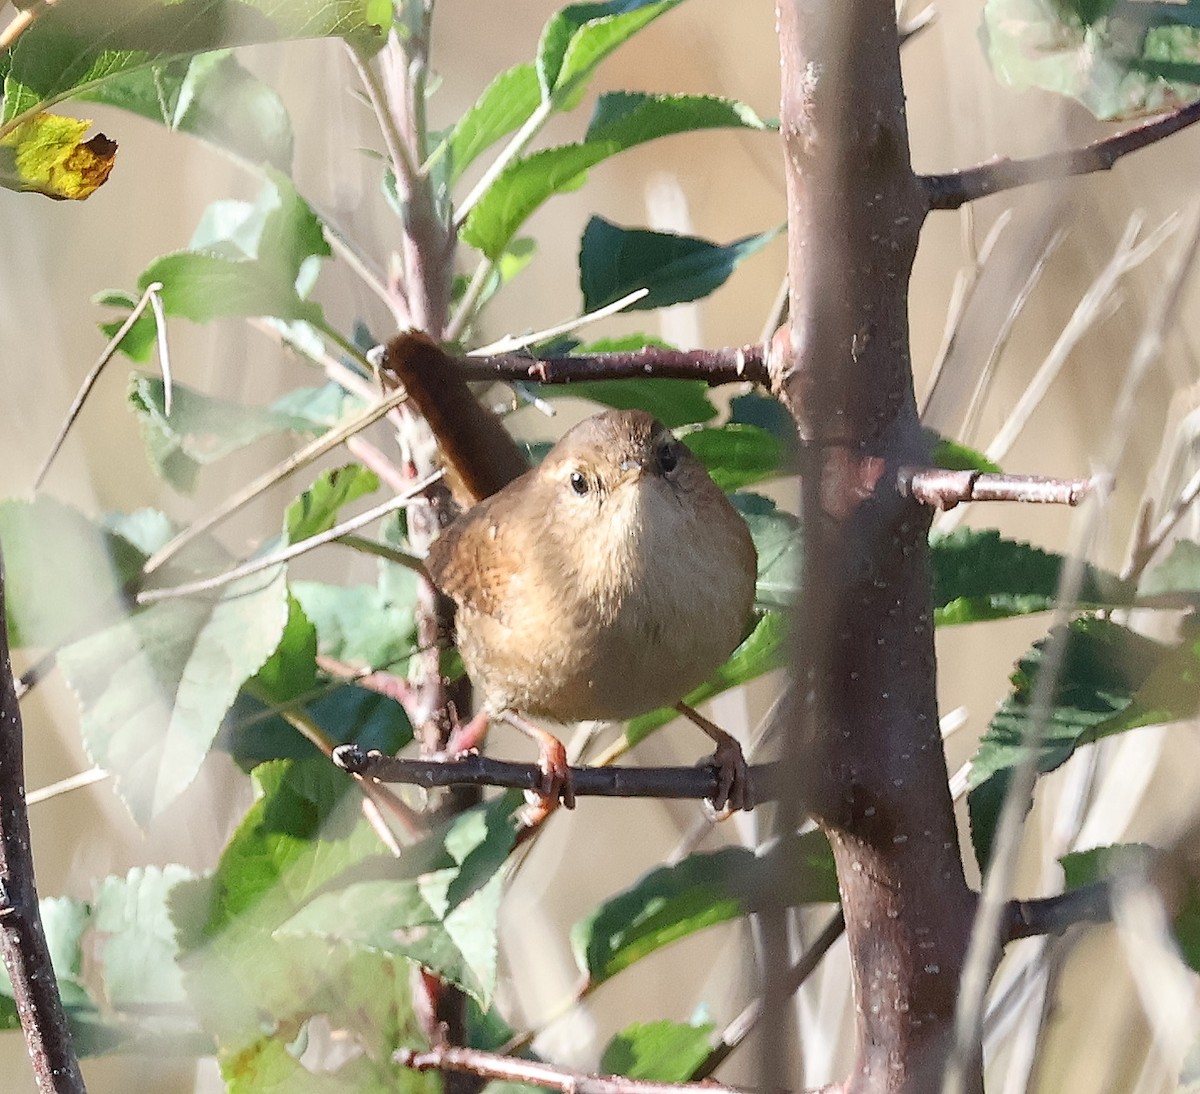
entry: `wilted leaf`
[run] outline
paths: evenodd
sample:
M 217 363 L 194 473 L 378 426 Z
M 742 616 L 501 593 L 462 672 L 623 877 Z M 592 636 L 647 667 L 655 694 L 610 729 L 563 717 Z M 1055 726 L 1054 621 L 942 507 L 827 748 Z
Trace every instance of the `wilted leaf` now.
M 629 310 L 649 310 L 703 298 L 724 283 L 738 265 L 780 233 L 776 228 L 723 246 L 696 237 L 639 229 L 624 229 L 595 215 L 588 223 L 583 236 L 579 264 L 585 311 L 593 311 L 644 287 L 650 292 L 629 306 Z
M 0 186 L 13 190 L 39 193 L 57 200 L 82 200 L 88 197 L 107 180 L 114 164 L 117 145 L 102 134 L 82 140 L 92 122 L 43 112 L 34 114 L 0 136 Z

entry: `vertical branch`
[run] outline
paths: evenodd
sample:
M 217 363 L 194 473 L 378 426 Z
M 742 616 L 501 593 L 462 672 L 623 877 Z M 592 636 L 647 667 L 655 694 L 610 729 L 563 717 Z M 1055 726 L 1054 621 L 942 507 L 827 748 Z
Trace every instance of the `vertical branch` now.
M 806 453 L 802 467 L 806 545 L 805 599 L 800 608 L 798 670 L 810 697 L 795 726 L 793 752 L 804 757 L 805 804 L 828 832 L 836 858 L 852 962 L 858 1052 L 847 1094 L 936 1090 L 953 1040 L 954 1007 L 975 901 L 965 882 L 938 726 L 926 538 L 929 517 L 893 489 L 897 467 L 908 459 L 925 463 L 914 398 L 908 343 L 907 288 L 925 204 L 911 167 L 892 0 L 776 0 L 783 78 L 781 112 L 789 213 L 791 326 L 776 337 L 772 365 L 774 387 L 793 416 Z M 972 1087 L 982 1087 L 975 1062 Z
M 44 1094 L 80 1094 L 86 1090 L 74 1053 L 39 912 L 25 799 L 21 716 L 15 689 L 5 625 L 3 564 L 0 559 L 0 945 L 35 1074 L 38 1090 Z

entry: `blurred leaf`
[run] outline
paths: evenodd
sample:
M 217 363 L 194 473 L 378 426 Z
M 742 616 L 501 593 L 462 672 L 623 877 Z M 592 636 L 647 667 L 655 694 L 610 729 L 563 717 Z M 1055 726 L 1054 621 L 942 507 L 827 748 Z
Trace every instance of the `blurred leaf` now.
M 391 25 L 391 4 L 385 0 L 295 0 L 283 5 L 267 0 L 108 0 L 101 8 L 90 0 L 56 0 L 21 37 L 14 48 L 5 81 L 3 119 L 5 123 L 45 103 L 90 90 L 106 79 L 158 62 L 225 47 L 294 38 L 341 36 L 366 51 L 377 50 L 384 42 L 382 29 Z
M 553 15 L 543 29 L 538 46 L 536 68 L 544 99 L 551 99 L 558 109 L 570 110 L 579 102 L 595 69 L 609 54 L 655 19 L 679 4 L 682 0 L 609 0 L 605 2 L 578 3 L 569 5 Z
M 1158 853 L 1156 849 L 1146 844 L 1130 843 L 1093 848 L 1064 855 L 1059 860 L 1064 872 L 1065 890 L 1074 890 L 1104 880 L 1108 880 L 1120 873 L 1131 870 L 1146 871 Z
M 691 1080 L 694 1072 L 707 1058 L 711 1050 L 711 1037 L 716 1027 L 711 1022 L 695 1025 L 663 1021 L 647 1023 L 634 1023 L 615 1035 L 605 1048 L 599 1064 L 601 1074 L 621 1075 L 631 1079 L 667 1083 L 684 1083 Z
M 663 946 L 712 925 L 769 908 L 838 900 L 836 872 L 825 835 L 814 831 L 777 845 L 772 853 L 758 857 L 746 847 L 728 847 L 712 853 L 695 853 L 672 866 L 653 869 L 626 891 L 608 900 L 571 928 L 571 942 L 579 968 L 588 975 L 591 986 L 598 985 Z
M 758 494 L 740 493 L 732 495 L 730 499 L 749 527 L 758 557 L 758 574 L 755 597 L 757 606 L 766 609 L 786 609 L 795 605 L 800 590 L 803 538 L 799 520 L 794 515 L 778 509 L 774 501 Z
M 394 1094 L 397 1090 L 410 1094 L 435 1094 L 437 1088 L 429 1081 L 437 1076 L 421 1076 L 391 1061 L 386 1053 L 380 1058 L 368 1053 L 351 1056 L 345 1063 L 335 1069 L 310 1070 L 279 1036 L 262 1038 L 221 1060 L 221 1074 L 227 1094 Z
M 16 648 L 31 646 L 51 647 L 120 619 L 127 608 L 123 589 L 139 572 L 145 556 L 125 539 L 97 525 L 72 508 L 44 494 L 32 501 L 8 500 L 0 502 L 0 531 L 5 577 L 6 619 L 10 643 Z
M 1194 594 L 1200 591 L 1200 545 L 1186 540 L 1181 540 L 1174 543 L 1165 559 L 1145 573 L 1138 585 L 1138 596 L 1167 596 L 1173 594 Z
M 144 826 L 191 784 L 243 682 L 260 669 L 280 642 L 287 619 L 287 588 L 281 569 L 274 574 L 258 574 L 228 586 L 217 601 L 163 600 L 59 651 L 59 664 L 80 705 L 82 740 L 93 762 L 113 773 L 116 789 L 136 821 Z
M 628 310 L 649 310 L 703 298 L 723 284 L 741 262 L 754 253 L 780 233 L 777 228 L 721 246 L 696 237 L 639 229 L 625 229 L 594 215 L 584 230 L 579 262 L 581 287 L 586 312 L 594 311 L 640 288 L 650 289 L 648 295 L 630 305 Z
M 351 464 L 323 471 L 313 485 L 288 506 L 285 515 L 285 536 L 288 543 L 294 544 L 335 527 L 341 507 L 379 489 L 379 480 L 377 474 L 358 464 Z
M 772 396 L 753 392 L 735 397 L 730 401 L 730 423 L 752 425 L 768 431 L 780 441 L 789 459 L 794 452 L 797 444 L 796 428 L 794 420 L 780 401 Z
M 764 612 L 752 631 L 708 681 L 684 697 L 684 702 L 692 706 L 698 706 L 713 697 L 785 664 L 787 659 L 784 644 L 787 632 L 786 621 L 781 612 Z M 673 708 L 667 707 L 646 713 L 630 720 L 626 725 L 624 736 L 631 746 L 642 740 L 655 730 L 679 717 L 679 713 Z
M 983 33 L 990 62 L 998 78 L 1017 88 L 1037 87 L 1074 98 L 1100 118 L 1110 120 L 1175 109 L 1195 99 L 1200 91 L 1200 35 L 1196 3 L 1150 3 L 1098 0 L 986 0 Z
M 318 630 L 320 653 L 351 664 L 381 668 L 404 664 L 413 651 L 412 633 L 414 625 L 416 577 L 409 572 L 407 579 L 397 576 L 395 593 L 389 593 L 376 586 L 361 585 L 345 587 L 306 581 L 294 582 L 291 589 Z
M 118 145 L 102 134 L 83 141 L 83 135 L 91 126 L 91 120 L 82 120 L 43 112 L 35 114 L 0 136 L 0 187 L 23 192 L 36 192 L 57 200 L 84 200 L 106 182 L 114 164 Z
M 738 128 L 754 130 L 766 130 L 776 128 L 762 121 L 749 106 L 734 100 L 705 95 L 671 95 L 618 91 L 603 94 L 599 97 L 585 136 L 585 140 L 618 140 L 624 147 L 672 134 L 718 128 Z
M 308 419 L 283 412 L 275 407 L 255 407 L 205 394 L 177 382 L 173 383 L 173 402 L 170 417 L 165 412 L 163 381 L 157 377 L 133 372 L 127 398 L 140 423 L 149 460 L 159 475 L 180 492 L 191 492 L 201 467 L 215 462 L 265 437 L 284 432 L 315 432 L 319 429 Z
M 39 908 L 51 960 L 63 1005 L 70 1010 L 95 1007 L 94 1003 L 83 981 L 83 937 L 91 921 L 92 909 L 86 902 L 67 898 L 46 898 L 39 901 Z M 12 1002 L 13 992 L 11 980 L 4 965 L 0 965 L 0 1002 L 7 1004 Z M 14 1026 L 0 1023 L 4 1028 L 20 1029 L 19 1018 Z
M 523 63 L 503 71 L 495 77 L 478 99 L 457 122 L 447 138 L 448 154 L 450 158 L 450 184 L 457 182 L 469 165 L 486 149 L 506 135 L 520 127 L 534 112 L 542 98 L 536 70 L 531 63 Z
M 774 435 L 755 426 L 735 423 L 709 428 L 691 430 L 681 435 L 681 440 L 698 458 L 721 489 L 729 492 L 783 473 L 784 446 Z
M 230 151 L 255 165 L 265 163 L 285 173 L 290 172 L 293 148 L 292 128 L 286 109 L 276 92 L 243 67 L 230 50 L 216 50 L 196 56 L 182 57 L 129 70 L 99 83 L 77 97 L 124 109 L 179 132 L 188 133 Z
M 498 260 L 518 229 L 539 206 L 553 194 L 578 189 L 586 180 L 588 169 L 622 149 L 616 142 L 607 141 L 565 145 L 543 150 L 513 163 L 505 169 L 470 212 L 460 231 L 463 241 L 483 252 L 489 259 Z
M 1156 721 L 1192 716 L 1200 700 L 1195 650 L 1189 644 L 1172 649 L 1106 620 L 1085 617 L 1070 623 L 1063 668 L 1051 701 L 1049 717 L 1037 746 L 1035 762 L 1038 773 L 1051 772 L 1067 760 L 1079 746 L 1149 721 L 1141 698 L 1159 700 L 1154 704 Z M 1014 768 L 1022 760 L 1033 725 L 1033 695 L 1048 639 L 1038 642 L 1019 662 L 1011 678 L 1012 690 L 994 716 L 971 763 L 968 801 L 973 843 L 981 867 L 989 861 L 994 830 Z
M 1003 539 L 997 530 L 960 528 L 947 535 L 932 534 L 930 540 L 933 593 L 936 625 L 950 625 L 1013 617 L 1051 610 L 1056 605 L 1064 558 L 1019 541 Z M 1087 566 L 1079 596 L 1080 606 L 1106 606 L 1128 604 L 1133 591 L 1115 575 Z
M 156 345 L 157 337 L 155 322 L 152 317 L 137 322 L 127 331 L 119 345 L 120 351 L 138 364 L 147 364 Z M 118 308 L 126 314 L 115 320 L 100 323 L 99 328 L 107 338 L 113 338 L 124 324 L 128 315 L 138 304 L 140 295 L 123 290 L 103 290 L 93 296 L 91 302 L 99 306 Z
M 931 462 L 933 466 L 955 470 L 976 470 L 987 473 L 1001 473 L 1001 467 L 990 460 L 980 451 L 941 436 L 932 430 L 923 430 L 932 445 Z

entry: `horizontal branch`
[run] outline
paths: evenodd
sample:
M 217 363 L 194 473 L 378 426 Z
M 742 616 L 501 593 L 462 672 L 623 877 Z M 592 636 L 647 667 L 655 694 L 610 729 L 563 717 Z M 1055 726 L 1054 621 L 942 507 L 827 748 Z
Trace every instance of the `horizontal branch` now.
M 619 1076 L 599 1075 L 575 1071 L 543 1063 L 462 1047 L 443 1045 L 419 1052 L 404 1048 L 395 1054 L 398 1064 L 418 1071 L 465 1072 L 490 1080 L 503 1080 L 534 1085 L 560 1091 L 564 1094 L 680 1094 L 684 1092 L 702 1092 L 706 1094 L 744 1094 L 740 1089 L 709 1082 L 686 1084 L 674 1084 L 631 1079 Z M 843 1089 L 840 1085 L 824 1087 L 812 1094 L 836 1094 Z
M 373 750 L 366 752 L 352 743 L 333 749 L 332 760 L 348 772 L 391 783 L 405 783 L 429 789 L 457 786 L 494 787 L 537 791 L 545 777 L 538 765 L 497 760 L 474 753 L 448 760 L 396 758 Z M 576 796 L 710 800 L 717 791 L 717 771 L 710 762 L 693 767 L 570 767 Z M 763 802 L 777 795 L 780 773 L 776 764 L 762 764 L 749 767 L 752 801 Z
M 1071 927 L 1083 923 L 1102 923 L 1111 920 L 1111 894 L 1109 882 L 1101 881 L 1049 897 L 1026 900 L 1012 900 L 1007 904 L 1002 927 L 1002 940 L 1007 943 L 1019 939 L 1040 936 L 1061 934 Z
M 921 177 L 930 209 L 954 210 L 967 203 L 995 193 L 1034 183 L 1108 170 L 1123 156 L 1148 146 L 1187 127 L 1200 120 L 1200 100 L 1170 113 L 1080 148 L 1021 160 L 998 158 L 962 171 Z
M 1095 487 L 1095 479 L 1066 479 L 987 473 L 974 470 L 956 470 L 904 467 L 897 476 L 901 495 L 911 497 L 923 504 L 946 510 L 965 502 L 1011 501 L 1042 504 L 1078 505 Z
M 454 358 L 465 379 L 564 384 L 583 381 L 640 378 L 657 378 L 703 380 L 711 386 L 746 381 L 770 386 L 764 347 L 758 344 L 716 349 L 676 350 L 650 346 L 635 351 L 534 357 L 527 353 L 506 353 L 489 356 Z

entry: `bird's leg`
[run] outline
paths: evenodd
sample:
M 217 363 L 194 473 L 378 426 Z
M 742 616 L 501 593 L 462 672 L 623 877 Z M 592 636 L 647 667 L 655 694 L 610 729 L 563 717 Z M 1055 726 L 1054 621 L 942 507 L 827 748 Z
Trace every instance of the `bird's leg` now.
M 675 709 L 689 719 L 709 736 L 717 744 L 713 759 L 718 775 L 717 791 L 712 800 L 712 806 L 717 812 L 727 814 L 742 809 L 748 810 L 753 807 L 748 768 L 741 746 L 738 741 L 686 703 L 681 701 L 675 704 Z
M 576 804 L 571 771 L 564 746 L 560 739 L 546 730 L 510 711 L 504 711 L 503 718 L 520 731 L 534 740 L 538 747 L 539 755 L 538 763 L 542 773 L 541 784 L 537 791 L 543 809 L 548 813 L 560 799 L 565 808 L 573 809 Z
M 455 758 L 478 750 L 488 730 L 490 718 L 487 709 L 482 709 L 467 722 L 458 722 L 455 715 L 455 724 L 448 737 L 444 753 L 448 757 Z

